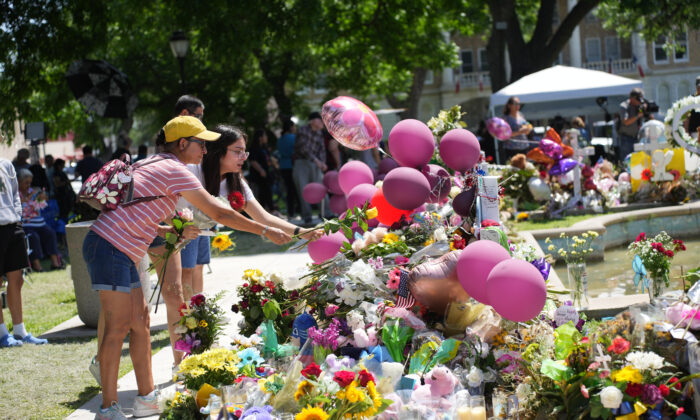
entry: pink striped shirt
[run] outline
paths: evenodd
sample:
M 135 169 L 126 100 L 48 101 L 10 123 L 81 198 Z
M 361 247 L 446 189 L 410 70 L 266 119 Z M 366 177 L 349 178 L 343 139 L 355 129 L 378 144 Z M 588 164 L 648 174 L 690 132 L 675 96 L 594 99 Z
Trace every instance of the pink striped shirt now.
M 173 155 L 167 155 L 171 158 L 166 159 L 138 168 L 134 172 L 134 198 L 149 196 L 165 195 L 164 197 L 101 213 L 91 229 L 137 263 L 144 257 L 150 244 L 157 234 L 157 227 L 159 223 L 168 219 L 174 214 L 175 207 L 181 192 L 203 188 L 199 180 L 188 170 L 186 166 Z M 154 159 L 156 155 L 147 159 Z

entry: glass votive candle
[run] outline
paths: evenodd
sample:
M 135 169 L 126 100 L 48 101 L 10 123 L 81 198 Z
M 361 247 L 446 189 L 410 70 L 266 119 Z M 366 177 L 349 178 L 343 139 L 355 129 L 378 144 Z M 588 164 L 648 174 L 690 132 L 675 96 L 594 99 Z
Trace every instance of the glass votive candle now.
M 483 396 L 470 396 L 470 402 L 471 420 L 487 420 L 486 408 L 485 404 L 485 400 Z
M 470 397 L 467 392 L 466 395 L 462 395 L 458 396 L 456 400 L 454 413 L 453 418 L 457 420 L 472 420 L 471 414 Z

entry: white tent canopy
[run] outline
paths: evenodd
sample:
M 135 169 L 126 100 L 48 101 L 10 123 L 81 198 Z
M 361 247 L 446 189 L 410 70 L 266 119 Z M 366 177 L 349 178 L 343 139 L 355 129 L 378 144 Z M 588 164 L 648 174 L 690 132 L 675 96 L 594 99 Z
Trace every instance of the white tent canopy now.
M 598 97 L 607 97 L 611 112 L 617 112 L 617 104 L 628 97 L 631 89 L 643 87 L 641 81 L 620 76 L 600 71 L 558 65 L 526 76 L 507 86 L 490 96 L 490 107 L 494 115 L 501 115 L 500 109 L 511 96 L 517 96 L 524 105 L 523 114 L 529 119 L 542 118 L 549 118 L 555 115 L 569 116 L 582 115 L 602 112 L 594 100 Z

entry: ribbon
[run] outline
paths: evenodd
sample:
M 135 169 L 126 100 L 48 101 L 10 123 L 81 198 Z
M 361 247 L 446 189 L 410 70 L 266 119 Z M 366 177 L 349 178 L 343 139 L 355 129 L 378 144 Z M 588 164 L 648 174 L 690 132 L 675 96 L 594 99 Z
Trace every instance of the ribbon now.
M 535 260 L 531 261 L 531 265 L 532 264 L 539 270 L 545 281 L 545 283 L 548 279 L 549 274 L 551 270 L 551 264 L 547 262 L 545 258 L 540 258 Z

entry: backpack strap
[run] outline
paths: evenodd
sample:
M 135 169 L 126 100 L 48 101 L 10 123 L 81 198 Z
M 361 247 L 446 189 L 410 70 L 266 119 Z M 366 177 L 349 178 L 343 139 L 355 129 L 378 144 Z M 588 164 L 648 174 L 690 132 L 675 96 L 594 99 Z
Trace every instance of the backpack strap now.
M 120 207 L 128 207 L 135 204 L 151 201 L 156 199 L 165 197 L 165 195 L 159 195 L 157 196 L 148 196 L 136 198 L 120 204 Z M 132 169 L 135 170 L 141 167 L 145 166 L 167 159 L 172 159 L 166 155 L 161 155 L 157 157 L 145 162 L 141 161 L 135 163 L 131 165 Z M 130 182 L 129 189 L 126 195 L 128 197 L 133 197 L 133 173 L 132 175 L 132 181 Z

